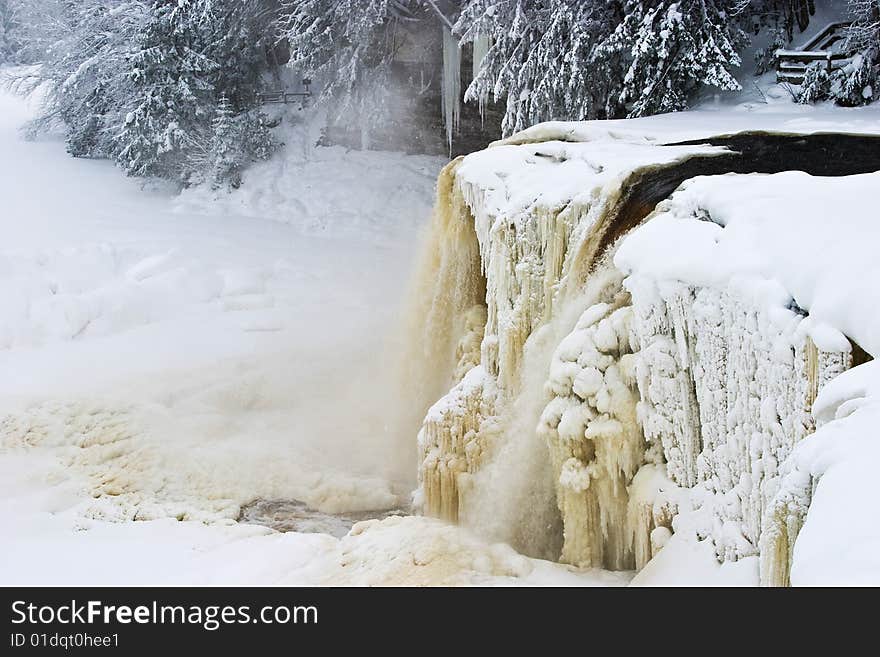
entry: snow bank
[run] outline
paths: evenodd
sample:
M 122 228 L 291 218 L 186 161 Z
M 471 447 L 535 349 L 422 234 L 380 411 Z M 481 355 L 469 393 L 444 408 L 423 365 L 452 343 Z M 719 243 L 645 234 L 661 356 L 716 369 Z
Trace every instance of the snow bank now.
M 876 232 L 877 216 L 871 200 L 880 185 L 880 173 L 834 178 L 817 178 L 798 171 L 772 175 L 735 175 L 692 179 L 656 212 L 651 221 L 628 237 L 614 260 L 619 268 L 659 280 L 679 280 L 706 287 L 724 287 L 735 282 L 741 283 L 741 293 L 751 295 L 754 303 L 783 309 L 796 307 L 808 311 L 811 319 L 806 330 L 822 349 L 848 350 L 843 333 L 871 353 L 880 353 L 880 308 L 866 301 L 874 296 L 874 282 L 880 273 L 872 240 L 864 238 Z M 681 253 L 680 257 L 668 258 L 671 251 Z
M 790 102 L 776 102 L 765 104 L 747 104 L 734 108 L 705 106 L 690 111 L 664 114 L 634 119 L 570 122 L 555 121 L 538 124 L 493 144 L 492 146 L 521 144 L 546 141 L 585 142 L 625 142 L 637 144 L 667 144 L 733 135 L 744 132 L 765 132 L 781 134 L 808 134 L 831 133 L 854 134 L 878 134 L 880 130 L 880 109 L 874 106 L 855 108 L 841 108 L 830 106 L 795 105 Z
M 816 483 L 804 525 L 795 544 L 791 578 L 792 584 L 812 586 L 843 585 L 879 585 L 880 579 L 880 532 L 872 519 L 877 509 L 876 465 L 880 460 L 880 443 L 876 430 L 880 422 L 880 364 L 869 362 L 844 373 L 827 385 L 816 400 L 814 412 L 820 425 L 816 432 L 799 446 L 791 460 L 787 477 L 793 481 L 806 474 Z

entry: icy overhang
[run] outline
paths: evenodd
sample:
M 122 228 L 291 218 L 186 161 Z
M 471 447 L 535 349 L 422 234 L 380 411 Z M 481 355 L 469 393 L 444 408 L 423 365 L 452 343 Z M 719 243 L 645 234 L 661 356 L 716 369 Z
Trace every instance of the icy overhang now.
M 757 171 L 768 173 L 786 170 L 805 170 L 818 175 L 839 175 L 880 169 L 880 113 L 874 107 L 854 110 L 788 107 L 785 111 L 697 111 L 667 114 L 640 119 L 578 122 L 551 122 L 540 124 L 465 157 L 455 174 L 459 184 L 467 188 L 469 200 L 479 205 L 475 213 L 516 220 L 542 210 L 559 210 L 567 204 L 618 191 L 623 181 L 634 172 L 648 168 L 657 169 L 694 159 L 682 176 Z M 720 162 L 714 156 L 739 155 L 739 162 Z M 798 136 L 817 141 L 815 145 L 797 140 Z M 865 146 L 860 140 L 873 141 L 877 142 Z
M 501 144 L 465 157 L 456 172 L 458 183 L 472 188 L 468 197 L 482 206 L 476 214 L 487 214 L 512 220 L 528 217 L 531 212 L 542 209 L 557 210 L 572 202 L 587 202 L 592 197 L 618 188 L 626 175 L 644 167 L 673 164 L 697 155 L 711 156 L 727 154 L 726 148 L 707 145 L 670 146 L 664 147 L 621 141 L 573 143 L 558 140 L 518 145 Z

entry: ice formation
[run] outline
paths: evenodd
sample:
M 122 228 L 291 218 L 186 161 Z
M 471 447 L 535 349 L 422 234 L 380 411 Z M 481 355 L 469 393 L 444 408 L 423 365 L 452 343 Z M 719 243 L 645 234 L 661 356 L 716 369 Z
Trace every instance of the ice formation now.
M 480 72 L 484 59 L 488 54 L 491 47 L 491 36 L 484 34 L 478 34 L 473 41 L 472 64 L 472 79 L 476 79 Z M 485 116 L 484 115 L 486 103 L 488 102 L 488 92 L 483 92 L 478 99 L 481 117 Z
M 633 296 L 635 340 L 640 347 L 636 375 L 641 396 L 639 419 L 648 440 L 661 445 L 669 476 L 678 486 L 693 490 L 691 497 L 700 511 L 692 515 L 692 527 L 698 538 L 711 538 L 720 560 L 734 560 L 758 553 L 759 542 L 769 540 L 762 533 L 762 522 L 773 524 L 792 522 L 780 515 L 780 467 L 796 445 L 814 429 L 810 411 L 819 387 L 849 366 L 849 353 L 820 351 L 808 336 L 797 330 L 804 320 L 794 313 L 789 317 L 778 317 L 739 298 L 735 293 L 681 284 L 659 286 L 633 276 L 626 282 Z M 779 535 L 782 542 L 791 533 L 792 527 Z M 784 545 L 787 565 L 791 550 Z M 762 550 L 764 559 L 771 558 L 768 550 Z
M 442 113 L 444 120 L 447 139 L 450 151 L 452 147 L 453 134 L 457 131 L 460 119 L 461 101 L 461 44 L 452 33 L 450 28 L 444 26 L 443 30 L 442 51 L 443 64 L 442 73 Z
M 446 253 L 459 264 L 446 271 L 434 264 L 428 306 L 448 309 L 442 313 L 420 313 L 420 334 L 443 335 L 444 365 L 414 363 L 413 380 L 432 379 L 433 390 L 448 390 L 427 412 L 419 437 L 419 500 L 425 513 L 472 526 L 527 553 L 581 566 L 626 570 L 643 568 L 676 534 L 710 542 L 720 562 L 760 556 L 763 584 L 788 585 L 794 551 L 816 481 L 788 464 L 796 448 L 816 428 L 811 407 L 825 384 L 857 362 L 859 350 L 823 315 L 826 306 L 798 287 L 807 279 L 764 269 L 753 248 L 737 243 L 720 254 L 711 252 L 721 230 L 735 242 L 741 228 L 726 228 L 728 205 L 704 206 L 714 186 L 773 179 L 766 187 L 785 185 L 789 176 L 715 176 L 687 182 L 671 201 L 658 204 L 706 162 L 716 171 L 746 171 L 753 162 L 719 147 L 699 144 L 662 146 L 662 140 L 700 137 L 659 117 L 657 137 L 633 122 L 630 134 L 592 124 L 547 124 L 453 162 L 441 177 L 430 255 L 435 264 Z M 773 233 L 776 244 L 785 245 L 792 225 Z M 686 240 L 670 227 L 671 216 L 689 232 Z M 781 261 L 777 252 L 766 263 Z
M 644 437 L 636 419 L 636 398 L 629 324 L 632 316 L 628 295 L 620 290 L 609 303 L 597 303 L 586 310 L 571 333 L 559 345 L 554 356 L 547 385 L 553 396 L 541 417 L 538 432 L 548 443 L 557 480 L 557 498 L 564 525 L 563 561 L 584 566 L 628 570 L 634 567 L 631 536 L 627 525 L 628 487 L 645 457 Z

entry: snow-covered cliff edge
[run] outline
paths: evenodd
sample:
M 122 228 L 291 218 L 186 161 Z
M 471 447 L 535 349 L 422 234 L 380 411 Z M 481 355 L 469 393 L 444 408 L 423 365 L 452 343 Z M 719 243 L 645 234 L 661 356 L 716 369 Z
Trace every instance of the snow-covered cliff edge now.
M 836 378 L 880 349 L 880 321 L 870 286 L 874 264 L 869 240 L 859 241 L 875 218 L 866 200 L 880 182 L 880 163 L 877 120 L 857 117 L 835 136 L 822 121 L 769 116 L 743 134 L 740 117 L 716 112 L 708 121 L 684 123 L 673 115 L 637 121 L 542 125 L 450 164 L 441 176 L 434 229 L 420 278 L 412 378 L 430 406 L 419 434 L 420 463 L 418 501 L 425 513 L 465 524 L 527 553 L 579 565 L 623 570 L 644 569 L 659 553 L 710 545 L 718 562 L 742 562 L 764 585 L 827 581 L 840 556 L 833 549 L 866 529 L 857 524 L 816 544 L 824 523 L 839 523 L 827 506 L 856 504 L 850 496 L 867 494 L 856 483 L 828 474 L 856 466 L 872 440 L 850 435 L 851 449 L 826 447 L 830 436 L 871 413 L 869 364 Z M 880 577 L 865 551 L 863 563 L 848 563 L 849 575 L 861 568 L 861 581 Z

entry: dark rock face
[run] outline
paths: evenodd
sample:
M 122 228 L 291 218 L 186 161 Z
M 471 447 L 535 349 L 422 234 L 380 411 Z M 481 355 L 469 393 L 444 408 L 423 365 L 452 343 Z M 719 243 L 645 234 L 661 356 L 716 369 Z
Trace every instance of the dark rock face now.
M 718 175 L 729 173 L 779 173 L 785 171 L 802 171 L 815 176 L 844 176 L 880 171 L 880 137 L 875 136 L 825 133 L 806 135 L 791 135 L 760 132 L 747 132 L 728 136 L 667 144 L 673 146 L 706 144 L 728 148 L 729 152 L 716 155 L 698 155 L 676 163 L 642 168 L 632 173 L 622 186 L 623 191 L 609 217 L 593 258 L 594 262 L 620 237 L 636 226 L 652 212 L 658 203 L 669 197 L 682 182 L 695 176 Z

